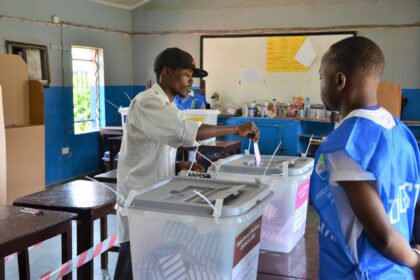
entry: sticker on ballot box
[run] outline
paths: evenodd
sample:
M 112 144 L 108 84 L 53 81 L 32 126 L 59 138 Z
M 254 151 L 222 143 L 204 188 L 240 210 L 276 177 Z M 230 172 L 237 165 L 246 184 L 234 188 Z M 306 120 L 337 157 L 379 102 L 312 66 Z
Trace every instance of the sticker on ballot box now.
M 303 183 L 298 186 L 296 195 L 296 199 L 295 210 L 294 219 L 293 232 L 297 231 L 299 229 L 305 224 L 306 220 L 307 207 L 308 203 L 309 191 L 310 180 L 308 177 Z
M 260 217 L 245 229 L 236 237 L 235 242 L 234 255 L 232 277 L 233 280 L 254 280 L 256 275 L 258 266 L 259 246 L 261 234 L 261 225 L 262 217 Z

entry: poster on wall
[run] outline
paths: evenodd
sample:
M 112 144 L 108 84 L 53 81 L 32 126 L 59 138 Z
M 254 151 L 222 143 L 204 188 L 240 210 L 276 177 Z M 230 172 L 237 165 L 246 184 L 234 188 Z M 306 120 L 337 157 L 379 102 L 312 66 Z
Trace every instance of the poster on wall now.
M 307 38 L 307 36 L 286 36 L 284 37 L 271 37 L 267 38 L 267 49 L 266 70 L 268 73 L 281 72 L 308 72 L 308 68 L 295 59 L 296 55 Z

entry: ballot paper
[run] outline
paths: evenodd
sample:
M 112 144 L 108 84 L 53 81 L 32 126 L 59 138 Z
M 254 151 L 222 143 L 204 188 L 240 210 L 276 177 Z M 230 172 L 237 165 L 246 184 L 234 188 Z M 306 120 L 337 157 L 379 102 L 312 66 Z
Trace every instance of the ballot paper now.
M 260 165 L 261 161 L 261 157 L 258 144 L 256 141 L 254 144 L 254 149 L 255 161 L 255 165 L 258 166 Z

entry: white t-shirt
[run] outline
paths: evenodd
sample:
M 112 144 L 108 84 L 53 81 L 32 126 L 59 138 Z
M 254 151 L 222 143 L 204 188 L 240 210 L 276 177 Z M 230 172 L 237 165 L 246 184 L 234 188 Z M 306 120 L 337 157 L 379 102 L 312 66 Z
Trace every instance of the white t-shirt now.
M 371 173 L 362 169 L 362 167 L 349 157 L 349 155 L 344 151 L 337 151 L 326 155 L 328 170 L 330 173 L 329 182 L 332 187 L 333 185 L 332 191 L 336 204 L 337 212 L 344 238 L 350 250 L 354 262 L 358 264 L 357 249 L 357 241 L 363 230 L 363 228 L 353 211 L 347 196 L 344 190 L 337 182 L 344 181 L 374 181 L 376 180 L 375 176 Z M 354 110 L 344 118 L 341 122 L 336 125 L 336 128 L 346 120 L 352 117 L 358 117 L 368 119 L 387 129 L 393 128 L 396 124 L 394 118 L 388 111 L 381 107 L 377 109 L 372 110 L 368 109 L 362 109 Z

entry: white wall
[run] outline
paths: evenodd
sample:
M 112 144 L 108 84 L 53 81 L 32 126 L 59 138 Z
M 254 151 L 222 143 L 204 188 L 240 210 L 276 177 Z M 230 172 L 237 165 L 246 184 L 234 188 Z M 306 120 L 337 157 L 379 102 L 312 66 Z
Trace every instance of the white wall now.
M 159 52 L 168 47 L 178 46 L 187 50 L 198 60 L 200 49 L 200 36 L 203 32 L 220 34 L 224 31 L 271 28 L 320 27 L 331 27 L 345 25 L 391 24 L 410 24 L 420 22 L 420 0 L 382 1 L 373 0 L 359 1 L 328 1 L 324 0 L 312 1 L 262 1 L 268 4 L 260 7 L 250 6 L 230 7 L 218 8 L 217 4 L 228 3 L 230 1 L 207 1 L 208 9 L 198 10 L 196 2 L 204 2 L 204 0 L 186 0 L 175 3 L 163 0 L 154 0 L 134 10 L 132 17 L 132 31 L 137 32 L 150 32 L 145 35 L 138 35 L 133 38 L 133 63 L 134 83 L 143 84 L 146 79 L 154 77 L 152 66 L 154 58 Z M 366 36 L 377 42 L 384 52 L 386 60 L 386 65 L 383 80 L 399 82 L 403 88 L 420 88 L 419 70 L 420 60 L 420 27 L 408 29 L 383 29 L 363 28 L 356 30 L 359 35 Z M 167 35 L 157 35 L 152 33 L 169 31 Z M 276 6 L 276 2 L 283 3 Z
M 131 12 L 109 7 L 83 0 L 38 0 L 34 1 L 16 0 L 1 0 L 0 5 L 0 15 L 4 15 L 50 21 L 52 15 L 57 15 L 64 21 L 79 24 L 85 24 L 113 29 L 119 29 L 130 32 L 131 26 Z M 133 84 L 132 53 L 132 36 L 114 33 L 63 27 L 64 59 L 65 79 L 66 85 L 71 85 L 71 45 L 76 45 L 103 48 L 104 54 L 105 85 L 129 85 Z M 61 50 L 55 46 L 60 46 L 60 27 L 15 20 L 0 17 L 0 53 L 5 51 L 4 44 L 6 40 L 47 45 L 50 65 L 51 79 L 51 85 L 60 86 L 62 82 L 61 59 Z
M 147 79 L 155 80 L 155 75 L 153 69 L 154 60 L 158 54 L 166 48 L 171 47 L 178 47 L 187 51 L 193 56 L 195 60 L 199 63 L 200 51 L 200 38 L 196 35 L 178 35 L 156 36 L 153 35 L 149 36 L 133 36 L 133 76 L 134 84 L 145 84 Z M 196 79 L 195 84 L 200 83 Z
M 331 26 L 358 24 L 393 24 L 418 22 L 420 15 L 420 4 L 418 0 L 331 0 L 257 0 L 251 1 L 241 0 L 209 0 L 153 0 L 148 3 L 134 10 L 132 27 L 133 31 L 195 30 L 220 30 L 262 28 Z M 255 5 L 243 5 L 248 2 Z
M 127 10 L 118 9 L 100 4 L 87 0 L 9 0 L 0 0 L 0 15 L 17 16 L 50 21 L 52 15 L 57 15 L 63 21 L 90 25 L 115 29 L 119 29 L 128 31 L 131 30 L 131 12 Z
M 262 101 L 276 99 L 282 102 L 290 101 L 293 96 L 301 96 L 310 97 L 313 103 L 321 103 L 319 91 L 319 70 L 322 54 L 326 52 L 330 45 L 344 38 L 352 36 L 350 33 L 345 35 L 330 35 L 310 36 L 308 37 L 317 55 L 315 59 L 309 67 L 307 72 L 276 72 L 270 73 L 266 71 L 267 51 L 267 43 L 268 37 L 217 38 L 205 38 L 203 44 L 203 67 L 212 74 L 206 78 L 206 89 L 210 97 L 213 92 L 219 92 L 222 101 L 233 104 L 240 105 L 245 101 Z

